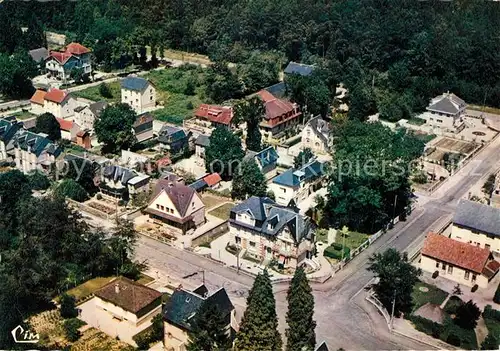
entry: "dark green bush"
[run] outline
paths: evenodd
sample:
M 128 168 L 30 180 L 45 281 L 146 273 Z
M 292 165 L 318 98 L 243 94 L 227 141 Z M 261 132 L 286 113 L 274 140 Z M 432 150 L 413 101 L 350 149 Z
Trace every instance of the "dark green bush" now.
M 499 303 L 500 305 L 500 283 L 496 290 L 493 300 L 495 303 Z
M 153 318 L 151 326 L 139 333 L 134 336 L 133 339 L 136 343 L 139 350 L 145 350 L 149 349 L 149 345 L 155 342 L 163 340 L 163 326 L 162 315 L 158 314 Z
M 459 306 L 456 313 L 455 324 L 465 329 L 474 329 L 481 314 L 481 312 L 477 305 L 470 300 L 468 302 Z
M 425 318 L 418 316 L 412 315 L 407 318 L 415 325 L 415 327 L 417 330 L 429 335 L 431 335 L 435 338 L 439 338 L 441 333 L 443 330 L 443 326 L 437 323 Z
M 484 318 L 493 319 L 499 322 L 500 322 L 500 311 L 493 309 L 491 305 L 486 305 L 484 310 L 483 312 L 483 316 Z
M 487 336 L 486 338 L 481 345 L 481 349 L 484 350 L 495 350 L 499 348 L 499 342 L 497 338 L 494 334 L 490 332 Z
M 340 249 L 335 249 L 335 247 L 331 246 L 327 247 L 324 252 L 324 256 L 327 257 L 339 260 L 343 259 L 342 258 L 342 247 L 340 244 Z M 350 256 L 350 249 L 347 247 L 345 247 L 343 257 L 345 258 L 349 258 Z
M 65 179 L 57 186 L 54 193 L 58 196 L 66 197 L 79 202 L 82 202 L 88 199 L 88 195 L 84 188 L 73 179 Z
M 45 190 L 49 188 L 51 184 L 51 183 L 47 176 L 41 172 L 37 170 L 34 171 L 28 174 L 28 179 L 30 186 L 32 190 Z
M 61 302 L 60 307 L 60 313 L 63 318 L 72 318 L 77 317 L 78 313 L 76 309 L 76 301 L 74 296 L 67 294 L 62 294 L 60 302 Z
M 80 337 L 81 335 L 78 329 L 83 325 L 86 324 L 76 318 L 66 320 L 63 324 L 63 327 L 66 337 L 68 341 L 73 342 L 77 341 Z

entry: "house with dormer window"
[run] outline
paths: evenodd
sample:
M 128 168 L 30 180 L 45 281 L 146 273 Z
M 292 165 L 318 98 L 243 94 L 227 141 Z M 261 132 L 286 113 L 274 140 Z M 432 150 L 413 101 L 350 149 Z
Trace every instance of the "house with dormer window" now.
M 10 150 L 13 146 L 10 142 L 13 138 L 18 130 L 21 129 L 21 125 L 16 120 L 0 119 L 0 161 L 5 161 L 8 157 L 7 150 L 8 152 L 8 146 Z
M 35 133 L 21 129 L 17 131 L 13 138 L 10 141 L 7 147 L 16 164 L 16 168 L 25 173 L 28 173 L 34 170 L 39 169 L 46 171 L 50 170 L 51 165 L 55 163 L 62 151 L 60 147 L 49 140 L 45 134 L 41 133 Z
M 265 175 L 266 179 L 270 179 L 276 175 L 277 162 L 279 158 L 279 156 L 275 148 L 270 146 L 258 152 L 256 152 L 248 149 L 244 158 L 246 160 L 254 159 L 261 172 Z
M 314 160 L 302 166 L 300 169 L 290 169 L 282 173 L 273 179 L 269 187 L 274 193 L 278 204 L 287 206 L 292 202 L 298 205 L 303 201 L 311 194 L 322 186 L 325 168 L 323 163 L 316 160 Z
M 315 244 L 314 226 L 308 217 L 299 214 L 291 208 L 282 206 L 267 197 L 257 197 L 253 196 L 231 209 L 229 222 L 230 228 L 230 244 L 234 245 L 243 250 L 249 255 L 261 261 L 267 261 L 276 260 L 284 267 L 294 268 L 302 264 L 313 256 Z

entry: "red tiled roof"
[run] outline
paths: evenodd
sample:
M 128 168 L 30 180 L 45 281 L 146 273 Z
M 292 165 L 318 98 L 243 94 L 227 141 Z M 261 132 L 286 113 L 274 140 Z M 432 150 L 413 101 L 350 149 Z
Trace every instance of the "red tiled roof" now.
M 207 183 L 208 186 L 212 186 L 217 184 L 222 180 L 219 174 L 217 173 L 213 173 L 211 174 L 206 176 L 202 179 Z
M 44 104 L 44 98 L 47 92 L 43 90 L 38 90 L 40 89 L 36 90 L 32 97 L 31 96 L 30 102 L 42 105 Z
M 232 107 L 226 106 L 222 106 L 205 104 L 201 104 L 194 114 L 197 118 L 207 119 L 212 122 L 226 125 L 230 125 L 233 118 L 233 111 Z
M 297 108 L 295 104 L 287 100 L 283 99 L 279 99 L 273 96 L 272 94 L 265 90 L 262 90 L 257 93 L 263 101 L 265 105 L 266 110 L 266 114 L 265 119 L 273 126 L 282 123 L 286 121 L 300 116 L 302 114 L 296 110 Z M 276 120 L 281 116 L 285 117 L 282 121 Z M 286 117 L 287 114 L 291 114 L 290 116 Z
M 64 64 L 72 57 L 72 54 L 71 53 L 55 51 L 51 51 L 48 58 L 53 58 L 61 64 L 65 65 Z
M 46 100 L 58 103 L 60 104 L 61 103 L 64 101 L 68 94 L 67 92 L 55 88 L 51 88 L 46 94 L 44 98 Z
M 79 55 L 83 54 L 91 52 L 89 51 L 91 50 L 78 43 L 72 42 L 66 46 L 66 48 L 65 52 L 70 54 Z
M 167 156 L 164 157 L 156 161 L 156 165 L 159 167 L 167 166 L 171 164 L 172 163 L 170 158 Z
M 468 270 L 481 274 L 490 255 L 490 249 L 482 248 L 458 241 L 439 234 L 429 233 L 424 243 L 421 254 Z
M 148 287 L 123 277 L 118 277 L 118 278 L 110 282 L 102 288 L 95 292 L 95 296 L 122 308 L 127 311 L 131 312 L 135 314 L 143 309 L 153 303 L 162 304 L 158 301 L 162 295 L 160 292 Z
M 71 130 L 73 126 L 73 122 L 69 120 L 65 120 L 61 118 L 56 118 L 60 126 L 60 129 L 64 131 L 71 131 Z

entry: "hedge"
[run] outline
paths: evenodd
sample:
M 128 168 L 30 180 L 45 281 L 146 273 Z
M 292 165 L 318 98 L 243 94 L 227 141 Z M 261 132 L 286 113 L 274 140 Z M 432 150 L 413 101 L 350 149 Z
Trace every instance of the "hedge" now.
M 443 326 L 431 320 L 419 316 L 413 315 L 409 315 L 408 318 L 415 326 L 415 328 L 419 331 L 423 332 L 426 334 L 431 335 L 435 338 L 439 338 L 441 333 L 443 330 Z
M 327 247 L 324 252 L 324 256 L 327 257 L 334 259 L 341 260 L 342 258 L 342 245 L 340 245 L 340 249 L 336 249 L 333 245 L 328 247 Z M 343 257 L 345 258 L 349 258 L 350 256 L 350 249 L 347 247 L 344 248 L 344 253 Z
M 484 310 L 483 313 L 483 318 L 493 319 L 500 322 L 500 311 L 493 309 L 491 305 L 486 305 Z
M 500 283 L 496 290 L 493 300 L 496 303 L 500 303 Z

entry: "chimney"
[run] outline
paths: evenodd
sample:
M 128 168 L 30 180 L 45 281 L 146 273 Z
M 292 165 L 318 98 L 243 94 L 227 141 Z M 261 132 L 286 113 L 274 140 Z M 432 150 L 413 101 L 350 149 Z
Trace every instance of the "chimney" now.
M 115 286 L 115 292 L 116 294 L 120 293 L 120 288 L 118 283 L 116 283 Z

